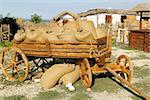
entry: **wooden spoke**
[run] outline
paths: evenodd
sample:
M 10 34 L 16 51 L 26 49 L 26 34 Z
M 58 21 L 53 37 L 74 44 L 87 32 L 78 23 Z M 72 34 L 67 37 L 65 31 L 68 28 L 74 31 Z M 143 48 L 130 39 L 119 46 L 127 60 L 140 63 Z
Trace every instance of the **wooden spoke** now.
M 16 62 L 16 66 L 17 65 L 24 62 L 24 60 L 23 60 Z
M 81 61 L 80 68 L 80 76 L 83 82 L 83 83 L 86 88 L 90 88 L 92 84 L 92 77 L 91 68 L 89 62 L 87 58 L 85 58 Z
M 0 66 L 2 69 L 5 76 L 8 77 L 8 78 L 11 82 L 11 80 L 15 81 L 13 80 L 18 80 L 22 81 L 25 80 L 28 75 L 29 71 L 29 65 L 28 60 L 24 53 L 19 49 L 14 47 L 10 48 L 4 48 L 2 51 L 0 57 L 1 55 L 0 60 Z M 8 58 L 9 56 L 9 60 Z
M 116 62 L 116 64 L 120 66 L 121 70 L 121 72 L 117 73 L 121 75 L 119 76 L 121 76 L 128 81 L 131 82 L 133 75 L 133 69 L 130 58 L 129 57 L 125 55 L 120 55 L 122 56 L 119 56 Z
M 19 71 L 17 67 L 15 67 L 15 69 L 19 77 L 20 80 L 21 77 L 19 73 Z

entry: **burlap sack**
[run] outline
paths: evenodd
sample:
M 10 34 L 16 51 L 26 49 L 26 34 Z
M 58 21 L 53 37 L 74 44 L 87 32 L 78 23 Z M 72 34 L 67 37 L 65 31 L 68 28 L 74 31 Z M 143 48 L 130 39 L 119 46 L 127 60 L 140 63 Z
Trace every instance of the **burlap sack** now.
M 75 70 L 62 76 L 59 81 L 59 83 L 63 83 L 64 85 L 68 85 L 66 84 L 70 83 L 74 84 L 80 77 L 80 66 L 78 65 L 77 64 Z
M 68 30 L 73 32 L 77 32 L 78 27 L 77 22 L 73 21 L 70 21 L 65 24 L 64 25 L 64 30 Z
M 41 33 L 42 32 L 34 31 L 26 30 L 25 34 L 26 32 L 26 41 L 35 42 L 37 41 L 37 39 Z
M 43 33 L 39 34 L 36 38 L 36 42 L 43 43 L 45 43 L 47 40 L 46 33 Z
M 94 39 L 93 35 L 91 35 L 93 34 L 88 31 L 85 31 L 85 30 L 81 32 L 76 32 L 75 37 L 77 41 L 82 42 L 89 41 L 93 41 Z
M 92 34 L 95 40 L 97 36 L 96 34 L 96 30 L 94 25 L 92 21 L 83 20 L 79 20 L 77 21 L 80 29 L 84 31 L 88 31 L 88 32 L 92 33 Z
M 47 33 L 45 36 L 49 42 L 52 41 L 58 41 L 59 40 L 58 37 L 60 34 L 61 33 L 52 32 L 51 33 Z
M 108 36 L 107 35 L 107 29 L 103 26 L 101 27 L 97 27 L 96 30 L 97 38 L 100 38 Z
M 51 22 L 49 25 L 51 32 L 56 32 L 60 33 L 64 31 L 64 30 L 63 26 L 58 25 L 56 22 Z
M 14 37 L 14 41 L 15 40 L 19 42 L 25 41 L 23 40 L 26 38 L 26 34 L 24 33 L 20 30 L 18 30 Z
M 64 74 L 68 73 L 74 70 L 75 66 L 76 65 L 70 64 L 56 64 L 52 66 L 42 75 L 40 82 L 42 88 L 45 89 L 52 88 Z
M 75 34 L 77 33 L 74 32 L 69 30 L 65 30 L 62 34 L 58 36 L 59 39 L 63 41 L 72 42 L 77 42 L 76 37 L 75 39 Z

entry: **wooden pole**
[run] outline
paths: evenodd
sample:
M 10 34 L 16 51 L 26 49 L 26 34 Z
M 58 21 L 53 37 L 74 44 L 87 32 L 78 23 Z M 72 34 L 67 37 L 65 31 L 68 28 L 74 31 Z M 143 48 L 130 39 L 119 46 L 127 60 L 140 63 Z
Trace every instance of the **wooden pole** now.
M 96 9 L 97 13 L 97 27 L 98 27 L 99 15 L 98 11 Z
M 142 10 L 140 13 L 140 31 L 142 28 Z
M 134 86 L 129 82 L 120 76 L 115 72 L 108 66 L 107 66 L 104 68 L 118 79 L 121 81 L 121 84 L 125 85 L 124 84 L 128 86 L 129 88 L 133 90 L 141 96 L 147 100 L 149 100 L 149 97 L 147 96 Z

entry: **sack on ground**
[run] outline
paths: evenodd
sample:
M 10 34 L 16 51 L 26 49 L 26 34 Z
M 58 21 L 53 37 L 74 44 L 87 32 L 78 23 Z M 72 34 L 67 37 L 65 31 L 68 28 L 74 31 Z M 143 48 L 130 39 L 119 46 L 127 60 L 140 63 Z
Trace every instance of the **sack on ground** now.
M 52 66 L 42 75 L 40 82 L 40 83 L 44 90 L 45 89 L 52 88 L 64 74 L 68 73 L 73 71 L 75 67 L 75 65 L 71 64 L 56 64 Z
M 74 84 L 80 77 L 80 66 L 78 65 L 77 64 L 75 70 L 62 76 L 59 81 L 59 83 L 63 83 L 64 85 L 68 85 L 66 84 L 70 83 Z

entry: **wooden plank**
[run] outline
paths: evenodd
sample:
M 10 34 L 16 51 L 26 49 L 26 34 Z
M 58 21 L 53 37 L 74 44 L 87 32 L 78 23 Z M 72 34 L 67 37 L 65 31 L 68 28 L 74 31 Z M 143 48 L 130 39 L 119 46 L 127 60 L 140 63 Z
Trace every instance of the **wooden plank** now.
M 99 45 L 98 50 L 102 50 L 102 49 L 106 48 L 106 44 L 104 45 Z
M 144 46 L 145 45 L 141 45 L 135 44 L 132 46 L 137 47 L 143 48 Z
M 144 36 L 132 36 L 131 39 L 144 39 Z
M 61 48 L 66 49 L 76 49 L 74 48 L 84 49 L 95 48 L 96 50 L 97 46 L 98 45 L 58 45 L 50 44 L 50 48 L 57 48 L 57 49 Z
M 144 36 L 144 34 L 136 33 L 131 33 L 133 37 L 134 36 Z
M 50 44 L 92 44 L 90 43 L 94 44 L 98 44 L 97 43 L 96 41 L 82 42 L 75 42 L 61 41 L 49 41 L 49 45 Z M 14 41 L 15 44 L 44 44 L 48 43 L 48 40 L 46 43 L 32 42 L 18 42 Z
M 144 40 L 132 40 L 134 44 L 135 43 L 139 43 L 144 44 Z
M 92 55 L 91 57 L 89 53 L 65 53 L 51 52 L 52 53 L 44 52 L 34 52 L 28 51 L 24 51 L 24 52 L 27 56 L 31 56 L 42 57 L 52 57 L 65 58 L 84 58 L 97 57 L 93 55 L 93 57 Z
M 97 44 L 100 45 L 108 43 L 107 42 L 107 37 L 105 37 L 97 39 Z
M 13 46 L 17 47 L 21 49 L 22 48 L 31 48 L 44 49 L 46 48 L 46 45 L 42 44 L 14 44 Z
M 72 52 L 77 53 L 81 53 L 79 52 L 84 53 L 85 52 L 86 53 L 90 53 L 90 49 L 59 49 L 51 48 L 50 50 L 46 49 L 41 49 L 37 50 L 39 49 L 32 49 L 34 48 L 30 49 L 32 48 L 25 49 L 27 48 L 22 48 L 23 51 L 38 52 L 55 52 L 62 53 L 60 52 L 69 53 L 74 53 Z M 96 48 L 95 51 L 97 50 Z
M 25 55 L 29 56 L 42 57 L 50 57 L 50 53 L 49 55 L 48 52 L 43 52 L 45 51 L 41 52 L 37 52 L 39 51 L 35 52 L 27 51 L 22 51 L 26 54 Z
M 12 46 L 15 46 L 21 49 L 22 48 L 33 48 L 40 49 L 44 49 L 48 48 L 48 47 L 51 48 L 56 48 L 60 49 L 58 48 L 69 49 L 77 49 L 75 48 L 83 49 L 87 49 L 92 48 L 96 49 L 97 47 L 97 45 L 83 45 L 85 44 L 81 45 L 76 45 L 66 44 L 60 45 L 62 44 L 57 45 L 59 44 L 55 45 L 57 44 L 51 44 L 47 47 L 46 48 L 46 45 L 37 44 L 33 45 L 35 44 L 16 44 Z

